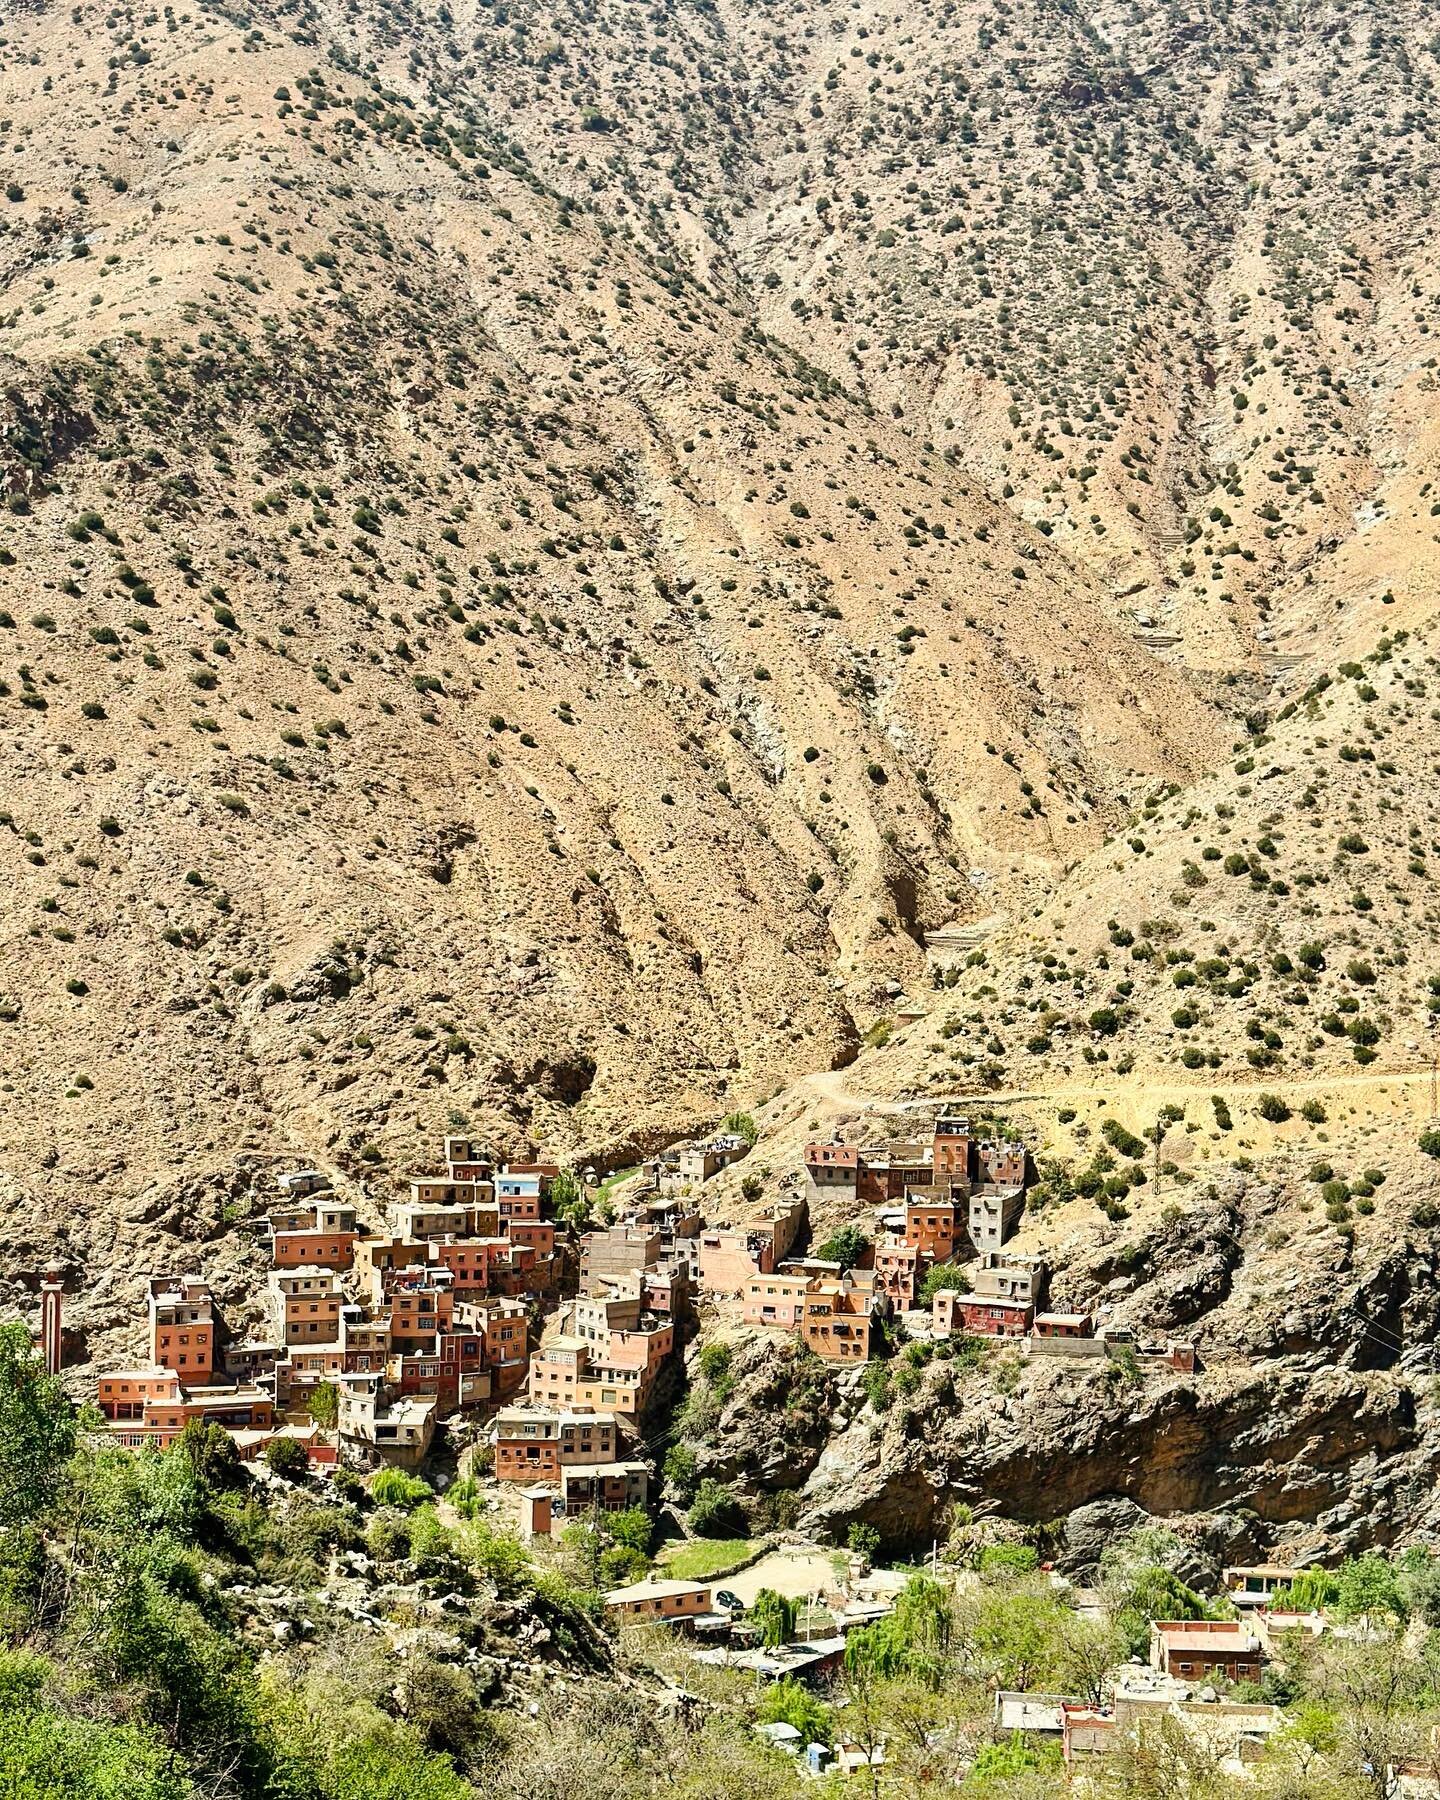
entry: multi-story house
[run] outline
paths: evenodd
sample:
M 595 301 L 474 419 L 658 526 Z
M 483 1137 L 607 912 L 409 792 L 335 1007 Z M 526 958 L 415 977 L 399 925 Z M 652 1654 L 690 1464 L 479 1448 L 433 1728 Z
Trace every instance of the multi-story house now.
M 149 1332 L 153 1363 L 176 1372 L 187 1383 L 205 1383 L 213 1376 L 216 1362 L 216 1323 L 212 1293 L 209 1284 L 198 1276 L 153 1277 L 148 1284 Z

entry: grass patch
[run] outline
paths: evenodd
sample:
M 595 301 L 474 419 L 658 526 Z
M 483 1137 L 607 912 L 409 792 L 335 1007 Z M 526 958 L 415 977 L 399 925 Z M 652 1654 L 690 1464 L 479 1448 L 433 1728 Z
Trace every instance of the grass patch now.
M 663 1552 L 660 1565 L 665 1579 L 703 1581 L 743 1563 L 758 1547 L 758 1541 L 745 1539 L 708 1539 L 680 1543 Z
M 640 1165 L 632 1166 L 616 1171 L 599 1183 L 592 1193 L 596 1204 L 604 1200 L 618 1185 L 639 1173 Z

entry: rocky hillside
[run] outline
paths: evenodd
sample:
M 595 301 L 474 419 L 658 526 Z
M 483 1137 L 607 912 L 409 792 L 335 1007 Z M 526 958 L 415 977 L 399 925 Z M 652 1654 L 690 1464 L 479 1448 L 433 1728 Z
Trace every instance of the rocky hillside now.
M 1176 1524 L 1212 1581 L 1226 1563 L 1268 1557 L 1330 1560 L 1372 1546 L 1427 1539 L 1439 1528 L 1433 1475 L 1440 1462 L 1440 1422 L 1431 1370 L 1439 1293 L 1431 1180 L 1397 1134 L 1369 1139 L 1370 1178 L 1331 1149 L 1326 1191 L 1317 1176 L 1326 1134 L 1254 1164 L 1199 1170 L 1192 1150 L 1157 1183 L 1142 1179 L 1123 1204 L 1040 1187 L 1014 1247 L 1042 1253 L 1052 1271 L 1048 1304 L 1132 1329 L 1140 1343 L 1182 1339 L 1198 1348 L 1197 1373 L 1022 1355 L 1018 1347 L 962 1341 L 910 1344 L 890 1362 L 839 1373 L 800 1355 L 781 1333 L 740 1337 L 719 1393 L 701 1373 L 680 1427 L 707 1472 L 824 1539 L 860 1521 L 910 1549 L 963 1536 L 970 1521 L 1050 1539 L 1065 1566 L 1089 1573 L 1106 1541 L 1151 1516 Z
M 152 1217 L 178 1163 L 225 1171 L 236 1154 L 326 1155 L 357 1172 L 413 1156 L 449 1121 L 603 1153 L 667 1135 L 796 1070 L 846 1060 L 879 977 L 916 970 L 922 931 L 976 905 L 973 869 L 999 894 L 1031 888 L 1095 843 L 1145 784 L 1192 775 L 1224 740 L 1213 709 L 1108 621 L 1103 592 L 946 460 L 758 321 L 748 298 L 627 230 L 583 180 L 564 185 L 504 132 L 486 57 L 439 89 L 417 24 L 200 10 L 150 18 L 39 6 L 12 15 L 0 53 L 9 197 L 4 204 L 0 704 L 9 773 L 4 804 L 4 1131 L 12 1189 L 40 1234 L 96 1191 Z M 29 129 L 58 83 L 68 98 L 64 130 Z
M 896 1059 L 918 1087 L 965 1082 L 1023 1087 L 1123 1075 L 1135 1066 L 1163 1079 L 1307 1080 L 1429 1067 L 1440 1004 L 1440 961 L 1434 953 L 1434 774 L 1428 740 L 1437 665 L 1430 631 L 1382 638 L 1367 656 L 1321 671 L 1235 746 L 1235 760 L 1188 788 L 1156 786 L 1115 837 L 1078 867 L 1050 902 L 967 954 L 942 960 L 930 1027 L 915 1029 Z
M 651 14 L 606 5 L 210 6 L 151 14 L 37 2 L 7 14 L 0 43 L 0 725 L 7 768 L 0 835 L 0 1183 L 26 1282 L 51 1248 L 127 1278 L 196 1242 L 241 1298 L 252 1251 L 243 1227 L 277 1158 L 325 1158 L 376 1208 L 446 1125 L 613 1160 L 850 1061 L 897 988 L 924 988 L 926 932 L 954 923 L 970 933 L 928 1021 L 895 1035 L 856 1079 L 870 1097 L 1027 1089 L 1088 1094 L 1140 1072 L 1178 1083 L 1331 1081 L 1422 1068 L 1428 1023 L 1426 686 L 1431 602 L 1429 24 L 1412 8 L 1212 9 L 963 4 L 829 14 L 792 0 Z

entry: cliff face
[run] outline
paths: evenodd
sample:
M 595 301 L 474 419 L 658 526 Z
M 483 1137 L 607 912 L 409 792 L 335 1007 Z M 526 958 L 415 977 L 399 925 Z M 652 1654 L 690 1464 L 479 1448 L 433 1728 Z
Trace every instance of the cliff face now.
M 1202 1567 L 1276 1550 L 1334 1555 L 1408 1539 L 1440 1521 L 1434 1482 L 1440 1466 L 1440 1412 L 1429 1389 L 1437 1289 L 1426 1234 L 1391 1226 L 1354 1239 L 1289 1224 L 1305 1196 L 1282 1180 L 1231 1171 L 1190 1207 L 1170 1206 L 1145 1229 L 1086 1226 L 1069 1206 L 1026 1223 L 1027 1248 L 1043 1247 L 1052 1268 L 1051 1306 L 1093 1311 L 1145 1338 L 1176 1336 L 1196 1343 L 1201 1365 L 1194 1376 L 1146 1369 L 1136 1378 L 1107 1361 L 1023 1356 L 1019 1347 L 991 1343 L 982 1353 L 933 1353 L 918 1367 L 902 1351 L 878 1394 L 859 1371 L 823 1372 L 799 1401 L 804 1360 L 780 1337 L 752 1338 L 735 1353 L 733 1388 L 701 1452 L 705 1468 L 754 1495 L 783 1487 L 797 1493 L 801 1528 L 841 1540 L 852 1520 L 874 1524 L 889 1543 L 915 1550 L 946 1540 L 959 1508 L 1024 1527 L 1060 1527 L 1061 1561 L 1084 1571 L 1111 1536 L 1150 1516 L 1179 1521 Z
M 1417 1428 L 1417 1399 L 1407 1384 L 1388 1377 L 1265 1371 L 1237 1383 L 1222 1378 L 1166 1381 L 1133 1390 L 1091 1365 L 1035 1362 L 1026 1367 L 1008 1394 L 984 1378 L 946 1402 L 933 1379 L 881 1421 L 863 1415 L 845 1428 L 817 1458 L 802 1491 L 805 1524 L 827 1533 L 863 1517 L 890 1538 L 912 1544 L 945 1538 L 957 1504 L 1035 1526 L 1060 1520 L 1121 1496 L 1149 1514 L 1249 1515 L 1248 1534 L 1259 1543 L 1285 1532 L 1337 1544 L 1389 1540 L 1413 1521 L 1413 1486 L 1440 1462 L 1440 1439 L 1430 1443 Z

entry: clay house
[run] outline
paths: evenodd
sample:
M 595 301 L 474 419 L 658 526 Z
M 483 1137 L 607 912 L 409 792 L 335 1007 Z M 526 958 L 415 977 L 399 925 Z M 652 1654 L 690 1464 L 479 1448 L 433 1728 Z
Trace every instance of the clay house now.
M 1223 1680 L 1259 1682 L 1265 1658 L 1260 1640 L 1249 1625 L 1241 1621 L 1191 1620 L 1152 1623 L 1149 1662 L 1154 1669 L 1181 1681 Z
M 208 1283 L 197 1276 L 160 1276 L 148 1282 L 148 1317 L 152 1359 L 157 1366 L 174 1370 L 186 1383 L 208 1382 L 216 1368 L 216 1324 L 212 1293 Z
M 274 1421 L 274 1399 L 255 1387 L 187 1385 L 174 1370 L 156 1367 L 100 1376 L 96 1400 L 114 1441 L 132 1449 L 149 1445 L 162 1450 L 174 1442 L 190 1419 L 197 1419 L 233 1430 L 241 1428 L 269 1429 Z
M 345 1360 L 342 1348 L 336 1340 L 312 1345 L 296 1345 L 289 1348 L 284 1359 L 276 1363 L 275 1386 L 277 1402 L 283 1406 L 302 1405 L 317 1386 L 327 1382 L 337 1382 L 343 1373 Z
M 804 1301 L 811 1284 L 811 1277 L 799 1272 L 778 1271 L 767 1274 L 753 1276 L 745 1283 L 743 1317 L 746 1324 L 761 1326 L 775 1326 L 794 1331 L 799 1329 L 803 1319 Z
M 318 1267 L 334 1271 L 350 1270 L 354 1259 L 354 1248 L 358 1234 L 354 1231 L 332 1231 L 312 1225 L 301 1229 L 274 1231 L 272 1238 L 272 1263 L 278 1268 Z
M 242 1385 L 263 1385 L 273 1389 L 277 1366 L 284 1358 L 283 1348 L 271 1340 L 249 1339 L 238 1343 L 228 1343 L 221 1352 L 226 1379 Z
M 1226 1594 L 1237 1608 L 1256 1608 L 1268 1605 L 1271 1596 L 1281 1589 L 1288 1589 L 1300 1571 L 1294 1567 L 1263 1564 L 1225 1568 L 1223 1577 Z
M 493 1430 L 496 1478 L 503 1481 L 559 1481 L 563 1469 L 577 1464 L 608 1464 L 616 1461 L 618 1430 L 614 1415 L 599 1413 L 555 1413 L 529 1406 L 509 1406 L 497 1413 Z
M 948 1199 L 924 1199 L 913 1193 L 907 1197 L 903 1233 L 905 1243 L 918 1249 L 929 1262 L 948 1263 L 964 1243 L 964 1226 L 955 1203 Z
M 1061 1706 L 1062 1742 L 1062 1757 L 1067 1766 L 1076 1760 L 1105 1754 L 1115 1743 L 1116 1720 L 1111 1710 L 1084 1702 L 1065 1700 Z
M 1066 1313 L 1036 1313 L 1033 1324 L 1033 1336 L 1048 1339 L 1086 1339 L 1092 1335 L 1093 1323 L 1091 1315 L 1087 1312 L 1078 1314 Z
M 933 1135 L 931 1160 L 935 1182 L 967 1182 L 971 1176 L 973 1139 L 968 1118 L 943 1115 L 936 1122 Z
M 399 1206 L 394 1213 L 397 1235 L 416 1244 L 435 1238 L 499 1237 L 501 1233 L 501 1218 L 499 1209 L 488 1196 L 481 1202 L 462 1200 L 449 1201 L 412 1199 L 410 1203 Z M 412 1181 L 412 1197 L 418 1184 Z
M 661 1254 L 662 1240 L 660 1229 L 645 1223 L 629 1221 L 586 1232 L 580 1239 L 580 1292 L 591 1293 L 597 1283 L 619 1279 L 635 1271 L 657 1265 Z
M 443 1159 L 452 1178 L 459 1180 L 487 1180 L 493 1172 L 493 1156 L 489 1147 L 476 1141 L 448 1135 L 444 1140 Z
M 543 1215 L 543 1203 L 551 1182 L 559 1172 L 558 1165 L 510 1165 L 494 1175 L 494 1197 L 501 1219 L 539 1220 Z
M 427 1246 L 425 1242 L 406 1235 L 376 1236 L 360 1238 L 355 1247 L 353 1266 L 356 1284 L 373 1305 L 383 1302 L 397 1271 L 412 1266 L 425 1257 Z
M 1001 1249 L 1014 1230 L 1024 1206 L 1024 1187 L 1012 1188 L 975 1188 L 970 1194 L 967 1210 L 967 1220 L 970 1239 L 976 1253 L 981 1256 Z
M 821 1280 L 812 1284 L 804 1299 L 800 1330 L 801 1339 L 814 1353 L 827 1360 L 858 1363 L 868 1360 L 870 1351 L 872 1295 L 868 1288 L 857 1286 L 850 1276 L 836 1280 Z
M 1027 1152 L 1025 1146 L 1017 1141 L 987 1140 L 978 1145 L 976 1154 L 978 1167 L 976 1173 L 979 1182 L 1003 1189 L 1024 1188 L 1027 1178 Z
M 560 1499 L 564 1511 L 569 1518 L 592 1508 L 604 1512 L 615 1512 L 648 1505 L 649 1469 L 642 1460 L 621 1460 L 613 1462 L 594 1464 L 580 1463 L 564 1466 L 560 1479 Z
M 723 1134 L 706 1143 L 684 1146 L 665 1151 L 648 1166 L 646 1171 L 661 1195 L 674 1195 L 692 1192 L 746 1155 L 750 1147 L 746 1140 L 733 1134 Z
M 934 1294 L 931 1304 L 933 1334 L 938 1337 L 948 1337 L 963 1329 L 963 1320 L 959 1310 L 960 1302 L 967 1297 L 965 1290 L 953 1289 L 941 1289 Z
M 1043 1260 L 1038 1256 L 1000 1250 L 983 1253 L 972 1273 L 972 1288 L 976 1297 L 1016 1300 L 1033 1306 L 1043 1298 L 1048 1270 Z
M 705 1293 L 741 1294 L 750 1275 L 770 1273 L 788 1256 L 807 1220 L 806 1200 L 798 1198 L 777 1201 L 768 1211 L 741 1225 L 708 1229 L 700 1234 L 698 1255 L 699 1285 Z
M 269 1209 L 267 1213 L 268 1228 L 272 1239 L 279 1232 L 307 1230 L 313 1228 L 316 1222 L 316 1210 L 314 1202 L 309 1200 L 300 1200 Z
M 449 1331 L 453 1318 L 454 1297 L 447 1270 L 413 1269 L 402 1273 L 389 1296 L 389 1318 L 392 1343 L 398 1350 L 412 1341 L 431 1337 L 438 1331 Z
M 340 1311 L 344 1301 L 335 1272 L 313 1267 L 303 1267 L 292 1270 L 272 1270 L 267 1279 L 267 1301 L 276 1338 L 285 1346 L 338 1341 Z
M 435 1333 L 431 1338 L 410 1341 L 388 1367 L 391 1384 L 402 1397 L 431 1397 L 437 1402 L 438 1416 L 442 1418 L 459 1409 L 479 1405 L 491 1399 L 494 1386 L 492 1372 L 485 1362 L 485 1341 L 482 1333 L 448 1330 Z
M 527 1308 L 520 1302 L 511 1298 L 492 1296 L 477 1302 L 455 1302 L 454 1321 L 455 1329 L 480 1332 L 484 1339 L 484 1362 L 491 1372 L 494 1392 L 499 1395 L 513 1393 L 524 1384 L 529 1364 L 529 1326 Z
M 338 1426 L 342 1447 L 363 1462 L 382 1461 L 413 1470 L 422 1461 L 433 1439 L 437 1410 L 434 1399 L 392 1397 L 383 1375 L 368 1373 L 343 1376 L 339 1389 Z
M 642 1367 L 619 1368 L 599 1359 L 583 1340 L 561 1334 L 546 1340 L 530 1359 L 526 1392 L 535 1405 L 576 1410 L 609 1411 L 631 1418 L 638 1416 L 652 1388 Z
M 645 1310 L 664 1319 L 680 1321 L 690 1316 L 692 1281 L 689 1266 L 682 1260 L 667 1255 L 656 1268 L 639 1271 L 632 1279 L 637 1280 Z
M 691 1620 L 708 1614 L 711 1609 L 711 1591 L 708 1585 L 681 1581 L 646 1580 L 606 1593 L 604 1602 L 607 1614 L 619 1624 L 673 1623 Z
M 344 1373 L 383 1372 L 388 1363 L 392 1347 L 389 1316 L 369 1317 L 359 1305 L 347 1304 L 341 1308 L 339 1338 L 342 1355 L 342 1368 Z
M 804 1152 L 807 1204 L 824 1206 L 837 1201 L 852 1205 L 858 1200 L 859 1166 L 860 1151 L 857 1147 L 833 1143 L 806 1145 Z
M 1011 1338 L 1026 1336 L 1034 1317 L 1034 1309 L 1030 1302 L 971 1294 L 956 1295 L 955 1311 L 963 1331 L 968 1335 Z
M 873 1266 L 876 1292 L 899 1310 L 911 1310 L 915 1305 L 922 1271 L 926 1261 L 925 1254 L 918 1246 L 892 1236 L 875 1243 L 873 1254 Z

